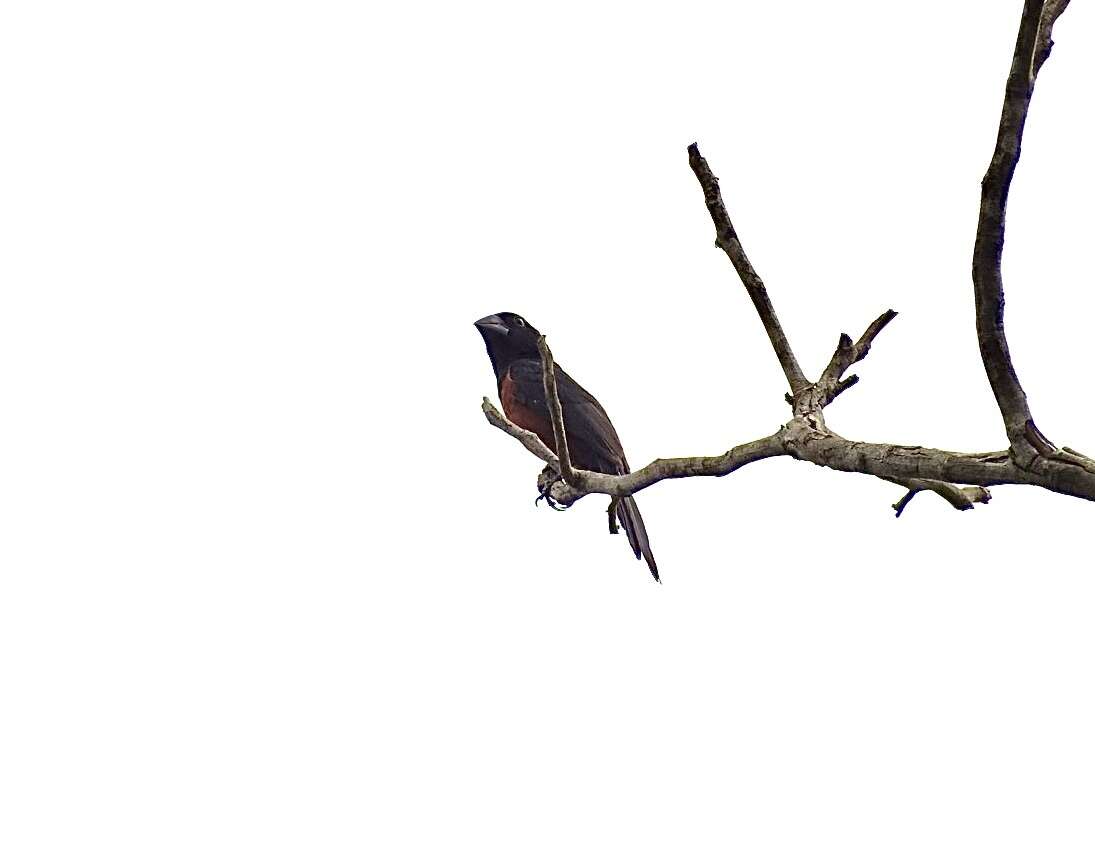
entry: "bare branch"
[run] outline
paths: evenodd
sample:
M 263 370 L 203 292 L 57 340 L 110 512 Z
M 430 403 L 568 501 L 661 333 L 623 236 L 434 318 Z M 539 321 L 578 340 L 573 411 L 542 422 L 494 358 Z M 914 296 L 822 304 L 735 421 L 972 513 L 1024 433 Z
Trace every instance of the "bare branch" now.
M 719 456 L 659 459 L 632 473 L 617 476 L 574 469 L 577 486 L 558 481 L 551 490 L 553 498 L 568 506 L 590 493 L 619 497 L 628 496 L 667 479 L 701 476 L 724 476 L 751 462 L 783 454 L 833 470 L 865 474 L 918 490 L 930 490 L 958 505 L 957 489 L 967 501 L 963 508 L 981 501 L 983 487 L 1023 483 L 1095 501 L 1095 461 L 1069 451 L 1038 462 L 1035 472 L 1019 465 L 1008 451 L 965 453 L 915 446 L 904 446 L 848 440 L 827 429 L 819 429 L 812 418 L 794 418 L 773 435 L 735 447 Z M 508 422 L 486 398 L 482 409 L 491 423 L 510 434 L 540 459 L 557 466 L 557 460 L 535 435 Z M 970 485 L 974 488 L 954 488 L 958 485 Z
M 1091 473 L 1095 473 L 1095 460 L 1066 446 L 1059 452 L 1054 455 L 1055 459 L 1078 466 Z
M 1028 432 L 1033 423 L 1026 396 L 1012 362 L 1003 324 L 1004 296 L 1001 267 L 1004 238 L 1006 205 L 1011 183 L 1019 157 L 1023 132 L 1036 77 L 1050 50 L 1052 26 L 1069 0 L 1025 0 L 1002 110 L 995 150 L 982 184 L 982 197 L 974 251 L 972 272 L 975 292 L 976 326 L 980 350 L 988 378 L 1002 415 L 1010 445 L 1018 460 L 1028 467 L 1044 446 L 1053 447 L 1040 433 L 1035 435 L 1039 442 L 1032 442 Z
M 792 419 L 772 435 L 734 447 L 720 456 L 657 459 L 642 469 L 618 477 L 571 467 L 550 349 L 542 337 L 539 344 L 552 427 L 560 452 L 557 459 L 536 435 L 509 422 L 485 397 L 482 408 L 490 423 L 510 434 L 549 466 L 540 477 L 543 489 L 557 470 L 560 479 L 549 486 L 551 498 L 566 506 L 589 494 L 609 495 L 609 531 L 618 532 L 615 510 L 618 500 L 666 479 L 726 475 L 754 461 L 783 455 L 839 471 L 870 475 L 905 487 L 908 491 L 893 507 L 898 517 L 920 491 L 931 491 L 961 511 L 990 500 L 989 486 L 1016 484 L 1037 486 L 1062 494 L 1095 501 L 1095 460 L 1073 450 L 1054 446 L 1036 427 L 1010 358 L 1003 326 L 1003 289 L 1000 264 L 1004 235 L 1004 214 L 1035 79 L 1052 46 L 1051 30 L 1069 0 L 1026 0 L 1007 86 L 995 151 L 982 185 L 982 198 L 973 263 L 977 335 L 985 368 L 1008 433 L 1008 450 L 974 453 L 848 440 L 831 431 L 824 420 L 824 407 L 860 379 L 847 369 L 867 356 L 876 337 L 897 314 L 889 309 L 869 326 L 857 342 L 844 333 L 817 384 L 805 379 L 762 283 L 745 254 L 723 202 L 718 180 L 694 143 L 688 149 L 690 165 L 699 181 L 718 236 L 716 242 L 730 259 L 755 306 L 792 391 L 786 398 L 792 407 Z
M 1068 5 L 1069 0 L 1046 0 L 1041 14 L 1031 73 L 1032 80 L 1036 77 L 1051 51 L 1053 43 L 1051 38 L 1053 26 L 1056 20 Z
M 724 204 L 718 180 L 699 151 L 697 143 L 688 146 L 689 162 L 703 190 L 706 204 L 716 229 L 716 243 L 730 259 L 756 308 L 792 391 L 799 392 L 811 384 L 802 371 L 770 301 L 765 286 L 746 255 Z
M 892 507 L 895 511 L 895 517 L 899 518 L 908 504 L 911 502 L 917 491 L 909 490 L 905 495 L 900 498 L 898 502 L 892 504 Z
M 905 486 L 909 490 L 893 507 L 898 518 L 916 494 L 922 491 L 930 491 L 939 495 L 958 510 L 968 510 L 973 508 L 976 503 L 988 503 L 992 496 L 987 489 L 979 486 L 969 487 L 962 487 L 944 482 L 922 479 L 891 479 L 895 483 Z
M 737 446 L 718 456 L 658 459 L 639 470 L 621 476 L 598 473 L 573 468 L 576 486 L 559 480 L 551 490 L 552 497 L 562 504 L 569 505 L 588 494 L 603 494 L 616 498 L 629 496 L 666 479 L 700 476 L 725 476 L 745 465 L 766 458 L 787 454 L 783 442 L 783 429 L 765 438 Z M 497 410 L 488 398 L 484 397 L 482 407 L 485 416 L 491 424 L 518 440 L 529 452 L 558 470 L 558 460 L 536 435 L 515 425 Z
M 841 378 L 849 367 L 865 358 L 871 349 L 872 343 L 884 327 L 898 315 L 892 308 L 881 315 L 869 325 L 860 339 L 853 344 L 848 334 L 841 334 L 837 347 L 830 361 L 818 381 L 817 386 L 821 394 L 821 405 L 824 406 L 830 403 L 845 390 L 860 381 L 856 374 L 841 382 Z
M 829 404 L 833 401 L 849 388 L 857 384 L 861 380 L 857 374 L 853 374 L 846 379 L 839 381 L 829 394 L 828 399 Z
M 866 474 L 904 485 L 907 480 L 915 479 L 987 486 L 1005 484 L 1039 484 L 1039 476 L 1016 465 L 1007 451 L 976 453 L 955 452 L 919 446 L 906 446 L 848 440 L 829 430 L 819 431 L 811 425 L 810 420 L 795 418 L 786 426 L 788 451 L 795 458 L 839 471 Z M 1095 500 L 1095 477 L 1092 478 L 1091 498 Z
M 829 363 L 819 379 L 819 386 L 823 381 L 836 382 L 847 369 L 854 361 L 854 345 L 848 333 L 841 333 L 837 346 Z
M 620 476 L 580 471 L 583 487 L 587 492 L 606 494 L 619 498 L 632 495 L 658 482 L 669 479 L 702 476 L 725 476 L 755 461 L 787 454 L 782 431 L 754 441 L 735 446 L 721 455 L 705 457 L 662 458 L 653 461 L 642 469 Z
M 558 394 L 553 357 L 545 337 L 541 335 L 538 339 L 538 347 L 542 363 L 542 378 L 556 446 L 560 474 L 568 486 L 577 487 L 579 483 L 570 459 L 569 448 L 566 438 L 562 407 Z
M 551 497 L 564 505 L 570 505 L 588 494 L 604 494 L 617 499 L 632 495 L 661 481 L 669 479 L 706 476 L 725 476 L 750 463 L 767 458 L 786 454 L 781 432 L 762 439 L 736 446 L 721 455 L 708 457 L 693 457 L 658 459 L 639 470 L 620 476 L 576 470 L 580 487 L 576 488 L 560 481 L 551 488 Z

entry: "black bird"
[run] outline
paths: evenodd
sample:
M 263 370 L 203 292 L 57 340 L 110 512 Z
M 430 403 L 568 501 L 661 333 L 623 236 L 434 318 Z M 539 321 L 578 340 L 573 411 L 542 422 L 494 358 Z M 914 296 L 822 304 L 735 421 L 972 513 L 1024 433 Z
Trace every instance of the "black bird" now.
M 497 379 L 498 391 L 504 413 L 515 424 L 534 433 L 548 448 L 557 453 L 554 434 L 543 385 L 543 367 L 538 347 L 539 332 L 520 316 L 508 311 L 478 319 L 475 325 L 483 338 Z M 608 474 L 623 475 L 630 471 L 620 440 L 607 414 L 598 401 L 556 364 L 554 369 L 572 465 L 578 468 Z M 637 559 L 643 557 L 656 581 L 660 580 L 643 520 L 632 496 L 616 500 L 616 513 Z

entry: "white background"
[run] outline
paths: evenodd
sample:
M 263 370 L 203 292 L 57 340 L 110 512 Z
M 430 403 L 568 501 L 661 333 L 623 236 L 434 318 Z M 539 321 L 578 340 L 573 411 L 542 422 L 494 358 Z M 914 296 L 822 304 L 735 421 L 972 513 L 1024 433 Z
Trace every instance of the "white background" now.
M 637 4 L 10 3 L 0 28 L 2 311 L 0 326 L 0 859 L 6 865 L 723 865 L 1090 865 L 1095 857 L 1095 629 L 1091 504 L 1029 489 L 994 489 L 992 503 L 963 514 L 924 494 L 895 522 L 896 486 L 777 459 L 724 478 L 667 482 L 639 495 L 665 584 L 655 585 L 591 498 L 564 515 L 532 507 L 537 461 L 483 421 L 478 403 L 495 385 L 473 319 L 498 310 L 518 311 L 550 336 L 556 357 L 607 406 L 636 467 L 658 456 L 713 453 L 773 431 L 786 417 L 785 384 L 746 295 L 719 250 L 684 148 L 698 139 L 807 373 L 820 371 L 843 329 L 855 335 L 887 306 L 900 311 L 828 419 L 845 436 L 967 450 L 1001 448 L 1004 434 L 975 347 L 969 267 L 981 177 L 989 160 L 1021 3 L 993 1 L 798 3 Z M 1012 353 L 1041 429 L 1058 443 L 1095 453 L 1091 384 L 1091 129 L 1095 10 L 1079 1 L 1058 22 L 1056 52 L 1041 74 L 1009 210 L 1005 271 Z

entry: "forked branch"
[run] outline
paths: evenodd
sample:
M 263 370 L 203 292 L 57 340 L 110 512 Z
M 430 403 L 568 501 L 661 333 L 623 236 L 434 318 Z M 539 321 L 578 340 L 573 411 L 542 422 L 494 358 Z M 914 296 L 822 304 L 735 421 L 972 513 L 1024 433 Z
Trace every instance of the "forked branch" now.
M 716 244 L 729 257 L 755 308 L 790 387 L 791 419 L 774 433 L 716 456 L 657 459 L 641 469 L 618 477 L 571 467 L 550 349 L 542 338 L 539 345 L 553 430 L 561 451 L 557 458 L 535 435 L 514 425 L 484 397 L 483 410 L 490 422 L 514 437 L 561 475 L 549 493 L 565 506 L 591 493 L 623 498 L 671 477 L 724 476 L 750 463 L 770 457 L 787 456 L 844 472 L 867 474 L 906 487 L 907 493 L 893 506 L 898 517 L 917 493 L 930 490 L 961 511 L 990 500 L 989 486 L 1011 484 L 1036 485 L 1061 494 L 1095 500 L 1095 460 L 1067 448 L 1058 449 L 1037 430 L 1012 362 L 1003 326 L 1003 289 L 999 259 L 1003 250 L 1005 208 L 1036 76 L 1050 53 L 1052 27 L 1069 0 L 1026 0 L 1007 85 L 996 147 L 982 186 L 982 198 L 973 261 L 977 337 L 988 378 L 1000 409 L 1008 439 L 1007 448 L 996 452 L 964 453 L 922 447 L 860 442 L 843 438 L 828 428 L 822 410 L 860 379 L 848 369 L 866 357 L 879 333 L 898 315 L 890 309 L 873 321 L 857 341 L 842 333 L 836 349 L 816 381 L 806 378 L 777 316 L 767 290 L 747 256 L 727 211 L 719 182 L 695 143 L 688 147 L 689 163 L 698 180 L 716 232 Z
M 837 348 L 831 360 L 819 378 L 818 385 L 822 406 L 828 405 L 840 394 L 859 381 L 859 376 L 854 374 L 844 381 L 842 377 L 849 367 L 866 357 L 874 340 L 885 326 L 898 315 L 891 309 L 879 316 L 866 330 L 860 339 L 853 344 L 851 338 L 845 333 L 841 333 Z

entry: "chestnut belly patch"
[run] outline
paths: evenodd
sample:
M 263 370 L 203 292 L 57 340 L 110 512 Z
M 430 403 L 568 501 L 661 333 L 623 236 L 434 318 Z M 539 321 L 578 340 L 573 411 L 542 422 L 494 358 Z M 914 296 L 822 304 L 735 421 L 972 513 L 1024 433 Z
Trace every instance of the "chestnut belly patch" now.
M 518 393 L 517 383 L 507 373 L 500 383 L 499 393 L 503 411 L 509 420 L 520 427 L 535 433 L 548 448 L 555 452 L 555 441 L 550 419 L 545 412 L 541 412 L 522 401 Z

